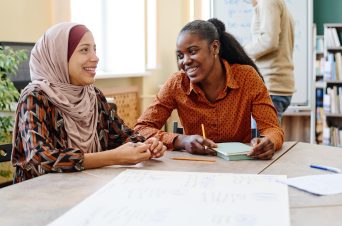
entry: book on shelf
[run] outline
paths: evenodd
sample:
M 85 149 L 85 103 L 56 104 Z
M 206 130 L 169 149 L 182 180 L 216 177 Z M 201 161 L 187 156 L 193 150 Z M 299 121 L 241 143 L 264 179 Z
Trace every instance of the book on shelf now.
M 329 145 L 330 143 L 330 128 L 328 127 L 324 128 L 323 129 L 323 144 L 325 145 Z
M 335 66 L 334 55 L 333 53 L 329 53 L 327 57 L 327 59 L 324 64 L 324 79 L 327 80 L 335 80 L 336 75 L 335 74 Z
M 324 94 L 323 99 L 323 104 L 324 112 L 329 113 L 338 114 L 342 114 L 342 87 L 334 86 L 332 88 L 330 87 L 327 88 L 326 94 Z
M 340 47 L 341 45 L 341 44 L 337 31 L 337 29 L 333 27 L 330 27 L 326 28 L 324 32 L 325 32 L 326 46 L 328 48 Z
M 226 160 L 234 161 L 239 160 L 250 160 L 254 158 L 247 156 L 247 152 L 248 154 L 252 149 L 253 147 L 250 146 L 243 143 L 237 142 L 227 142 L 223 143 L 217 143 L 218 147 L 214 149 L 217 153 L 217 156 Z
M 323 106 L 324 112 L 329 113 L 331 112 L 331 97 L 329 93 L 329 92 L 326 94 L 324 94 L 323 99 Z
M 335 69 L 336 73 L 336 80 L 338 80 L 338 81 L 342 80 L 342 59 L 341 52 L 336 52 L 335 55 L 335 63 L 336 71 Z
M 323 36 L 316 36 L 316 52 L 318 53 L 322 53 L 324 49 L 324 40 Z

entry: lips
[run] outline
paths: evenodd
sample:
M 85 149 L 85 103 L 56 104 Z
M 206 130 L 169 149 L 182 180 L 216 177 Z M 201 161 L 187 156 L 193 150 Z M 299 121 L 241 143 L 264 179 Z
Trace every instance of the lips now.
M 197 66 L 193 67 L 190 67 L 185 70 L 186 72 L 189 76 L 194 75 L 197 71 L 199 67 Z
M 92 72 L 95 72 L 96 71 L 96 67 L 84 67 L 84 70 Z
M 96 73 L 96 67 L 84 67 L 83 69 L 92 75 L 95 75 Z

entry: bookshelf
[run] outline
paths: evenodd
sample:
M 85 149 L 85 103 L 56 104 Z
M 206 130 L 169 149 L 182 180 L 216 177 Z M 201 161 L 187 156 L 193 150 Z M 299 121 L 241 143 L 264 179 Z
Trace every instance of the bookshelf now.
M 318 80 L 316 75 L 316 81 L 321 83 L 320 88 L 316 85 L 316 113 L 317 111 L 316 119 L 316 135 L 317 133 L 319 123 L 322 123 L 322 138 L 318 140 L 326 145 L 337 146 L 342 146 L 342 45 L 341 47 L 342 39 L 342 23 L 331 23 L 329 24 L 324 24 L 323 51 L 323 56 L 319 61 L 319 75 L 323 74 L 322 79 Z M 318 64 L 317 55 L 316 56 L 316 64 Z M 318 70 L 318 66 L 316 66 L 316 73 Z M 323 105 L 317 103 L 321 103 L 323 101 Z M 317 91 L 319 88 L 321 91 Z

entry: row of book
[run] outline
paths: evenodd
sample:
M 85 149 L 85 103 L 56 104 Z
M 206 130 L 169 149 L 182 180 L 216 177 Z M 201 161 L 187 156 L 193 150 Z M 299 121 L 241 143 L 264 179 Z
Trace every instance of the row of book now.
M 323 104 L 324 112 L 329 113 L 338 114 L 342 114 L 342 87 L 339 87 L 335 86 L 333 87 L 328 87 L 326 91 L 326 95 L 325 93 L 323 99 Z
M 333 146 L 342 147 L 342 130 L 336 127 L 328 127 L 323 129 L 323 144 L 325 145 L 329 145 Z
M 324 31 L 325 41 L 326 39 L 326 46 L 327 48 L 331 48 L 340 47 L 341 45 L 341 41 L 339 35 L 339 34 L 336 28 L 332 27 L 326 27 Z
M 317 71 L 319 66 L 319 74 L 323 74 L 324 76 L 324 80 L 331 80 L 342 81 L 342 57 L 341 52 L 337 52 L 335 53 L 328 53 L 327 58 L 328 59 L 322 58 L 321 58 L 318 63 L 316 60 L 316 69 Z

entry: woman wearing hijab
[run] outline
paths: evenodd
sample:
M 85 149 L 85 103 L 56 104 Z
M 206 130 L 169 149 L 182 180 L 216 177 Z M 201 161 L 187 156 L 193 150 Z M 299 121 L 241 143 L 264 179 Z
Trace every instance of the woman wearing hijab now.
M 167 148 L 157 138 L 151 138 L 147 140 L 127 127 L 114 110 L 107 102 L 101 91 L 93 85 L 97 66 L 99 59 L 96 55 L 96 46 L 91 32 L 83 25 L 72 23 L 60 23 L 50 28 L 37 42 L 31 53 L 30 65 L 31 83 L 23 90 L 19 100 L 16 115 L 16 121 L 13 133 L 13 140 L 12 163 L 16 168 L 14 184 L 46 173 L 57 172 L 71 172 L 117 164 L 134 164 L 155 157 L 161 157 Z

